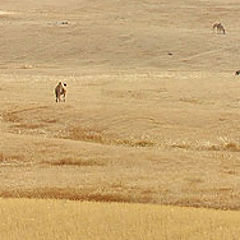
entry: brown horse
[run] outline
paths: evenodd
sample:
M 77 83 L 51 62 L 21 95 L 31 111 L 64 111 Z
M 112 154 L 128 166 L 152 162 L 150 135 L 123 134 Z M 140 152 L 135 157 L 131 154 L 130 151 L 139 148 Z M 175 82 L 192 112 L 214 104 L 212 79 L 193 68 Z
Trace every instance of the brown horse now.
M 225 34 L 226 32 L 226 31 L 222 24 L 220 23 L 216 23 L 212 25 L 214 26 L 212 28 L 214 32 L 216 28 L 217 29 L 217 33 L 221 33 Z
M 235 75 L 240 75 L 240 70 L 237 70 L 235 73 Z
M 63 100 L 65 103 L 65 98 L 67 90 L 66 88 L 67 84 L 65 83 L 59 82 L 55 88 L 56 102 L 60 102 L 61 100 L 61 96 L 63 96 Z

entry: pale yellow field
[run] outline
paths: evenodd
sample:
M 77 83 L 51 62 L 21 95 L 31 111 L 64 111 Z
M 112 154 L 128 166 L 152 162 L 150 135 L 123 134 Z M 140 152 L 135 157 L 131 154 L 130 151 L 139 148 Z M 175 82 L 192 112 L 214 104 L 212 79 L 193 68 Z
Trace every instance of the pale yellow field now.
M 21 239 L 30 240 L 34 239 L 39 240 L 50 240 L 54 239 L 59 240 L 65 240 L 69 239 L 74 240 L 84 239 L 93 240 L 121 240 L 125 239 L 132 240 L 148 239 L 157 240 L 161 239 L 172 240 L 180 239 L 185 240 L 230 240 L 239 239 L 240 233 L 239 223 L 240 219 L 239 213 L 231 211 L 212 210 L 151 205 L 145 204 L 133 204 L 76 202 L 63 200 L 52 200 L 0 199 L 0 213 L 1 217 L 0 226 L 0 235 L 1 239 L 7 239 L 16 240 Z
M 238 0 L 204 0 L 200 1 L 186 0 L 159 1 L 155 0 L 142 1 L 132 0 L 111 1 L 43 0 L 39 1 L 31 0 L 7 0 L 1 3 L 0 16 L 1 34 L 0 45 L 0 198 L 47 198 L 113 202 L 140 203 L 235 210 L 240 210 L 240 139 L 239 135 L 240 113 L 240 77 L 233 74 L 240 68 L 240 52 L 238 44 L 240 36 L 238 23 L 239 5 Z M 55 103 L 54 88 L 60 80 L 68 83 L 67 102 Z M 207 228 L 208 239 L 233 239 L 239 238 L 239 231 L 230 236 L 231 231 L 226 231 L 226 237 L 222 234 L 211 236 L 212 229 Z M 212 32 L 212 24 L 220 20 L 226 29 L 227 35 Z M 225 222 L 232 222 L 226 216 L 239 213 L 219 211 Z M 182 234 L 180 239 L 194 239 Z M 57 206 L 63 202 L 54 201 L 50 203 Z M 196 215 L 200 214 L 206 210 L 196 210 Z M 166 239 L 175 239 L 170 235 L 164 235 Z M 188 211 L 185 207 L 178 211 Z M 63 225 L 69 226 L 66 220 Z M 136 205 L 126 205 L 130 208 Z

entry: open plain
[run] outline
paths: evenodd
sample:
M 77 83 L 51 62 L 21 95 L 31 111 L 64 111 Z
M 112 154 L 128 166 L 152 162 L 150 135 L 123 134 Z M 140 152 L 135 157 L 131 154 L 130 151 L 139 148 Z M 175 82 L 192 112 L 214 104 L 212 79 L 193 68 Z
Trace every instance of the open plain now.
M 237 0 L 204 0 L 200 1 L 182 0 L 142 0 L 67 1 L 45 0 L 38 1 L 28 0 L 7 0 L 1 3 L 0 20 L 1 32 L 0 47 L 0 197 L 5 198 L 45 198 L 111 202 L 146 203 L 190 207 L 203 207 L 230 210 L 240 210 L 240 95 L 240 77 L 233 74 L 240 68 L 240 49 L 238 45 L 240 37 L 238 18 L 240 6 Z M 68 84 L 66 102 L 55 103 L 54 89 L 59 80 Z M 221 21 L 226 29 L 226 34 L 218 34 L 212 31 L 212 23 Z M 206 239 L 238 239 L 220 235 L 212 236 Z M 178 239 L 194 239 L 181 235 Z M 165 236 L 161 239 L 177 239 Z M 106 237 L 90 239 L 109 239 Z

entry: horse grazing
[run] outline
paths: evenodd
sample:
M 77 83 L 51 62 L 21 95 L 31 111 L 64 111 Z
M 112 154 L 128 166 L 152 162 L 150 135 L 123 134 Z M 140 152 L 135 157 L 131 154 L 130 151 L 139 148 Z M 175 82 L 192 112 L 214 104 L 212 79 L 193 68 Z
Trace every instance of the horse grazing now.
M 61 100 L 61 96 L 63 96 L 63 100 L 65 103 L 65 98 L 67 90 L 67 88 L 66 90 L 67 84 L 65 83 L 59 82 L 55 88 L 56 102 L 60 102 Z
M 225 34 L 226 32 L 226 31 L 222 24 L 220 23 L 216 23 L 212 25 L 214 26 L 212 28 L 214 32 L 216 28 L 217 29 L 217 33 L 221 33 Z

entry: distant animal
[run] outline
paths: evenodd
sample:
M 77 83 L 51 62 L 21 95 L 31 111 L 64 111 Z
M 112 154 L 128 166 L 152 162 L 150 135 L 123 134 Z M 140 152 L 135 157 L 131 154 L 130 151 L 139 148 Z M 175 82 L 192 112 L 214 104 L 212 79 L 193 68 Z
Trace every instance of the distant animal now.
M 65 24 L 69 24 L 69 22 L 67 21 L 63 21 L 60 23 L 64 25 Z
M 222 24 L 220 23 L 214 23 L 212 27 L 212 28 L 214 32 L 216 28 L 217 32 L 217 33 L 221 33 L 225 34 L 226 32 L 226 31 Z
M 235 75 L 240 75 L 240 70 L 237 70 L 235 73 Z
M 215 27 L 216 29 L 219 23 L 214 23 L 212 27 L 213 32 L 215 29 Z
M 61 95 L 63 100 L 65 103 L 65 98 L 67 90 L 67 84 L 65 83 L 59 82 L 55 88 L 56 102 L 60 102 L 61 100 Z

